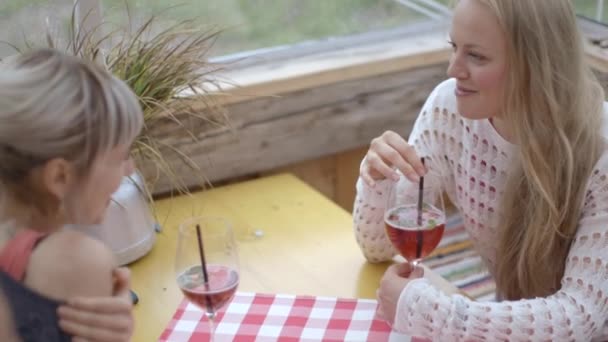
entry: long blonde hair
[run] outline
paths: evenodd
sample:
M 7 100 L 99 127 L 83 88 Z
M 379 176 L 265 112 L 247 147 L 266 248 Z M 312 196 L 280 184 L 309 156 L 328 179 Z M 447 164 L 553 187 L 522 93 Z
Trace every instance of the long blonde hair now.
M 585 61 L 583 44 L 570 0 L 479 0 L 493 11 L 507 36 L 509 72 L 503 114 L 519 146 L 519 160 L 510 173 L 504 193 L 499 245 L 497 256 L 496 280 L 499 293 L 506 299 L 512 300 L 547 296 L 556 292 L 559 288 L 571 242 L 577 230 L 586 191 L 586 184 L 604 148 L 604 141 L 601 134 L 602 110 L 604 93 Z
M 50 49 L 41 49 L 15 56 L 0 66 L 0 192 L 4 199 L 14 200 L 36 208 L 44 214 L 51 214 L 58 206 L 57 200 L 35 187 L 29 179 L 32 170 L 55 158 L 63 158 L 73 162 L 84 177 L 98 155 L 122 144 L 130 144 L 139 132 L 143 124 L 143 115 L 137 98 L 127 85 L 102 68 L 75 57 Z

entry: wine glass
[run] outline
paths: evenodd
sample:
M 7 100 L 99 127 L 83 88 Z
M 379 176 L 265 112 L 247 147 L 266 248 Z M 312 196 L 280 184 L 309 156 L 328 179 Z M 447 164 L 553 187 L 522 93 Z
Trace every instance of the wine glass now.
M 445 227 L 446 218 L 443 200 L 443 193 L 439 186 L 423 186 L 423 178 L 420 183 L 411 181 L 402 176 L 400 181 L 391 184 L 388 196 L 384 217 L 387 237 L 398 252 L 415 267 L 421 259 L 429 255 L 438 245 L 442 237 Z
M 210 341 L 213 341 L 214 331 L 214 320 L 217 311 L 231 301 L 234 296 L 239 283 L 239 269 L 237 249 L 232 226 L 228 221 L 222 218 L 204 217 L 190 218 L 179 226 L 175 268 L 178 285 L 188 300 L 205 312 L 209 322 Z

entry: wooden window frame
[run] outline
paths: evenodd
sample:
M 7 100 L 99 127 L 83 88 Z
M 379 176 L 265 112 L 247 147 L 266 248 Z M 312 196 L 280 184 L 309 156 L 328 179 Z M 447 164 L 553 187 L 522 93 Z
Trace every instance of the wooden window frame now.
M 233 94 L 225 101 L 232 102 L 257 96 L 275 95 L 334 82 L 351 80 L 377 74 L 389 73 L 444 62 L 449 58 L 449 49 L 445 41 L 447 37 L 447 23 L 429 20 L 402 26 L 398 28 L 343 37 L 332 37 L 318 41 L 303 42 L 290 45 L 272 47 L 212 58 L 211 61 L 227 65 L 226 72 L 221 75 L 222 89 Z M 590 42 L 585 49 L 593 67 L 602 71 L 608 71 L 608 26 L 584 18 L 580 18 L 581 28 Z M 100 26 L 103 19 L 103 11 L 102 0 L 75 0 L 79 17 L 83 22 L 83 29 L 90 30 Z

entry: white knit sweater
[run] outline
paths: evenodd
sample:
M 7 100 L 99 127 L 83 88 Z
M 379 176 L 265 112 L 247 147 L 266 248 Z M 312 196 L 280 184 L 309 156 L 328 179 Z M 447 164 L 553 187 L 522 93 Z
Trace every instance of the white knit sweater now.
M 394 329 L 410 335 L 428 337 L 438 341 L 478 340 L 483 341 L 579 341 L 602 340 L 608 311 L 608 152 L 604 152 L 587 184 L 588 191 L 576 236 L 568 255 L 561 290 L 549 297 L 515 301 L 491 302 L 476 302 L 459 295 L 448 296 L 434 287 L 426 279 L 417 279 L 410 282 L 399 298 Z M 491 273 L 494 269 L 497 246 L 497 227 L 501 197 L 504 190 L 507 167 L 516 155 L 517 147 L 504 140 L 495 130 L 489 120 L 469 120 L 457 114 L 454 80 L 447 80 L 436 87 L 425 104 L 409 138 L 409 143 L 415 147 L 419 155 L 428 157 L 430 171 L 424 182 L 440 182 L 451 200 L 459 209 L 464 219 L 466 230 Z M 372 262 L 391 260 L 396 253 L 385 235 L 383 217 L 389 179 L 379 182 L 371 189 L 359 178 L 354 210 L 354 229 L 357 240 L 366 258 Z

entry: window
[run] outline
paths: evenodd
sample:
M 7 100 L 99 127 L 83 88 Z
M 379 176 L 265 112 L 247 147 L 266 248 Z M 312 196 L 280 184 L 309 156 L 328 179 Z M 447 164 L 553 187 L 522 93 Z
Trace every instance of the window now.
M 44 42 L 44 35 L 40 33 L 46 32 L 47 26 L 53 35 L 65 37 L 72 11 L 74 0 L 0 0 L 0 58 L 14 53 L 14 49 L 7 45 L 7 42 L 19 46 L 23 46 L 24 40 L 36 44 L 40 44 Z
M 594 20 L 599 22 L 608 23 L 608 8 L 605 7 L 608 3 L 605 4 L 604 0 L 573 0 L 578 14 L 583 17 Z
M 169 25 L 180 20 L 196 17 L 199 25 L 216 26 L 225 29 L 216 43 L 212 55 L 221 55 L 244 51 L 292 44 L 300 42 L 354 34 L 406 25 L 427 18 L 395 0 L 210 0 L 187 0 L 169 10 L 176 2 L 172 0 L 127 0 L 134 21 L 140 20 L 154 14 L 159 14 L 159 26 Z M 126 22 L 124 0 L 103 0 L 107 19 L 122 24 Z
M 272 50 L 276 47 L 311 41 L 330 41 L 338 37 L 409 26 L 434 19 L 443 22 L 450 12 L 448 5 L 455 0 L 79 0 L 83 2 L 102 5 L 103 19 L 110 24 L 105 27 L 106 31 L 125 27 L 129 22 L 133 28 L 152 15 L 156 16 L 153 31 L 186 19 L 194 19 L 195 24 L 200 27 L 225 29 L 209 55 L 218 56 L 254 50 Z M 25 39 L 35 44 L 43 44 L 45 36 L 41 33 L 49 29 L 55 37 L 66 37 L 75 0 L 0 0 L 0 41 L 9 42 L 18 46 L 24 44 Z M 608 23 L 608 4 L 604 5 L 604 0 L 573 0 L 578 14 L 589 19 Z M 0 58 L 15 51 L 6 44 L 0 42 Z
M 427 20 L 431 17 L 441 17 L 441 8 L 438 1 L 426 0 L 258 0 L 85 0 L 89 2 L 100 2 L 103 8 L 104 21 L 111 23 L 104 30 L 126 27 L 129 22 L 132 27 L 140 25 L 152 15 L 156 16 L 154 31 L 186 19 L 196 18 L 195 24 L 203 27 L 224 29 L 211 54 L 216 56 L 257 49 L 264 49 L 307 41 L 320 40 L 330 40 L 334 37 L 393 28 Z M 45 37 L 41 34 L 49 25 L 54 35 L 67 33 L 74 0 L 2 0 L 0 7 L 0 40 L 22 45 L 24 36 L 34 43 L 42 43 Z M 9 53 L 10 49 L 5 45 L 0 47 L 0 57 Z

